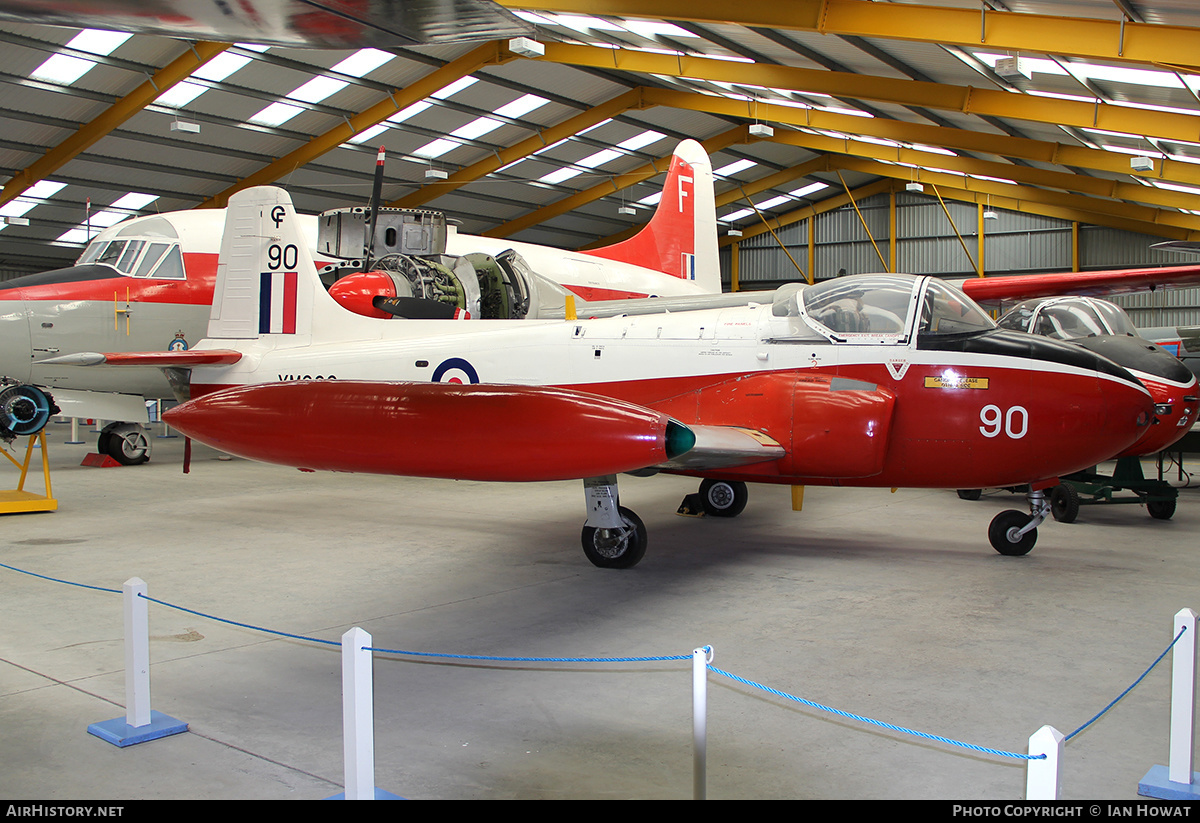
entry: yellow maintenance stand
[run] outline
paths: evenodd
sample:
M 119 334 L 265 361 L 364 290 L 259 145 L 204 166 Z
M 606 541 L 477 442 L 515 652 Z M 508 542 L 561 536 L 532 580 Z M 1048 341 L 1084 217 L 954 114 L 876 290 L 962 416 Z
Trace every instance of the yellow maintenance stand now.
M 6 450 L 0 450 L 4 457 L 20 470 L 20 478 L 16 489 L 8 490 L 0 490 L 0 514 L 6 514 L 57 510 L 58 506 L 57 501 L 52 495 L 48 456 L 46 448 L 44 430 L 29 436 L 23 461 L 19 461 Z M 36 443 L 40 448 L 44 486 L 44 495 L 24 490 Z

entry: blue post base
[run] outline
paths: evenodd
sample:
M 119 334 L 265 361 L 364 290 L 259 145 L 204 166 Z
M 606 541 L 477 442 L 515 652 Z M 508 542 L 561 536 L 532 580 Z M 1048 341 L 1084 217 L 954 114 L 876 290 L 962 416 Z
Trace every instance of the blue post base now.
M 107 721 L 91 724 L 87 728 L 87 732 L 119 747 L 124 747 L 188 731 L 188 724 L 156 711 L 152 710 L 150 723 L 144 726 L 136 727 L 128 725 L 124 716 Z
M 1200 799 L 1200 773 L 1193 773 L 1191 783 L 1185 784 L 1171 781 L 1168 776 L 1168 767 L 1155 764 L 1151 768 L 1139 783 L 1137 795 L 1169 800 L 1195 800 Z
M 406 799 L 379 788 L 375 786 L 374 793 L 374 800 L 401 800 Z M 328 800 L 346 800 L 345 793 L 342 792 L 326 798 Z

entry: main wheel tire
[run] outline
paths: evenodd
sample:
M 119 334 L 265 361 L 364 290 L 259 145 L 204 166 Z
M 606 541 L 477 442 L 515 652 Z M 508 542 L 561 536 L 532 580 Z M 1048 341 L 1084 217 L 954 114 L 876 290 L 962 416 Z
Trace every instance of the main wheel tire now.
M 1176 508 L 1176 502 L 1173 498 L 1169 500 L 1153 501 L 1147 502 L 1147 508 L 1149 513 L 1153 518 L 1161 520 L 1168 520 L 1172 518 Z
M 980 499 L 982 495 L 982 489 L 959 489 L 957 492 L 958 497 L 963 500 L 971 501 L 975 501 Z
M 1072 486 L 1066 483 L 1061 483 L 1052 490 L 1050 497 L 1051 512 L 1056 521 L 1064 523 L 1071 523 L 1075 521 L 1079 513 L 1080 501 L 1078 491 Z
M 141 465 L 149 460 L 151 445 L 144 429 L 139 424 L 125 423 L 116 423 L 105 427 L 98 439 L 98 449 L 123 465 Z
M 625 569 L 635 566 L 643 557 L 646 551 L 648 540 L 646 528 L 638 516 L 630 510 L 619 506 L 618 511 L 625 527 L 617 529 L 606 529 L 584 526 L 582 530 L 581 541 L 584 552 L 590 562 L 601 568 Z
M 710 516 L 732 518 L 740 514 L 744 509 L 748 500 L 748 490 L 746 484 L 741 481 L 733 481 L 706 479 L 700 484 L 699 489 L 705 514 Z
M 1029 514 L 1014 510 L 1007 510 L 1000 513 L 992 520 L 988 530 L 989 540 L 997 552 L 1007 556 L 1023 556 L 1031 550 L 1037 539 L 1037 530 L 1033 529 L 1017 538 L 1012 534 L 1027 524 L 1033 519 Z

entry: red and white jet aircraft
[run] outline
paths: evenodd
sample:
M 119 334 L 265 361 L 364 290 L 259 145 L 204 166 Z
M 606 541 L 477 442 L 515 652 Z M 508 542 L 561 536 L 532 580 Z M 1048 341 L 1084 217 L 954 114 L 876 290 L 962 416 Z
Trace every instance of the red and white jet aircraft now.
M 46 362 L 58 353 L 81 351 L 183 351 L 204 337 L 210 313 L 226 209 L 201 209 L 130 219 L 99 233 L 87 246 L 76 266 L 0 282 L 0 380 L 46 387 L 67 416 L 125 422 L 111 425 L 101 437 L 101 450 L 126 463 L 145 461 L 149 443 L 137 422 L 147 422 L 145 399 L 171 399 L 170 386 L 156 367 L 102 372 L 65 368 Z M 444 257 L 450 263 L 448 272 L 409 271 L 413 279 L 438 280 L 428 290 L 445 285 L 439 296 L 458 295 L 460 315 L 502 306 L 506 316 L 537 317 L 563 313 L 568 294 L 582 302 L 641 297 L 703 295 L 721 292 L 711 163 L 704 149 L 694 141 L 683 141 L 674 152 L 659 205 L 649 223 L 633 238 L 609 247 L 579 252 L 458 233 L 446 226 Z M 382 270 L 346 276 L 334 286 L 334 297 L 356 312 L 387 317 L 372 306 L 372 299 L 414 294 L 404 277 Z M 324 264 L 335 259 L 329 248 L 319 249 L 318 217 L 296 216 L 299 245 Z M 500 282 L 515 294 L 513 300 L 495 301 L 480 308 L 480 284 Z M 361 256 L 364 237 L 360 227 L 357 255 Z M 462 261 L 470 259 L 461 283 Z
M 375 319 L 346 310 L 323 289 L 286 192 L 264 186 L 231 197 L 208 338 L 187 352 L 85 353 L 54 358 L 53 365 L 117 364 L 167 367 L 179 378 L 188 369 L 191 399 L 167 413 L 168 423 L 189 436 L 232 454 L 301 468 L 499 481 L 584 479 L 588 513 L 581 540 L 588 559 L 603 567 L 632 567 L 646 552 L 646 530 L 637 515 L 618 504 L 616 474 L 657 470 L 698 476 L 706 512 L 729 516 L 742 510 L 747 481 L 800 485 L 962 488 L 1031 484 L 1030 513 L 1003 511 L 988 529 L 992 544 L 1003 554 L 1026 554 L 1048 509 L 1044 490 L 1064 475 L 1123 451 L 1143 435 L 1154 411 L 1151 396 L 1136 378 L 1111 361 L 1079 347 L 1001 329 L 964 293 L 932 277 L 862 275 L 779 291 L 772 301 L 713 309 L 584 319 L 461 322 Z M 361 437 L 362 449 L 329 434 L 340 431 Z

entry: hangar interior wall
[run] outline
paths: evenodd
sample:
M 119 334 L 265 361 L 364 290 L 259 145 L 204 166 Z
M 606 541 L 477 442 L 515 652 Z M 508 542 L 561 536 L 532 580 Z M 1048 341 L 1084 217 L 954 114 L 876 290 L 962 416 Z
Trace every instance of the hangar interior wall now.
M 778 244 L 782 243 L 802 269 L 811 264 L 817 280 L 845 274 L 880 272 L 891 258 L 890 195 L 882 194 L 858 201 L 858 212 L 849 205 L 777 229 L 778 242 L 768 231 L 721 247 L 721 268 L 726 289 L 732 288 L 733 254 L 737 255 L 738 290 L 761 290 L 804 279 Z M 988 276 L 1071 270 L 1077 253 L 1079 270 L 1180 265 L 1200 261 L 1200 256 L 1151 249 L 1164 238 L 1093 225 L 1079 224 L 1077 241 L 1071 221 L 994 208 L 997 218 L 983 220 L 983 272 Z M 979 209 L 973 204 L 945 201 L 946 210 L 933 196 L 899 192 L 896 196 L 896 271 L 953 278 L 976 277 L 979 258 Z M 1138 326 L 1200 325 L 1200 287 L 1117 297 L 1113 300 L 1124 307 Z M 815 220 L 811 259 L 809 249 L 809 220 Z M 962 238 L 962 243 L 947 218 L 947 211 Z

